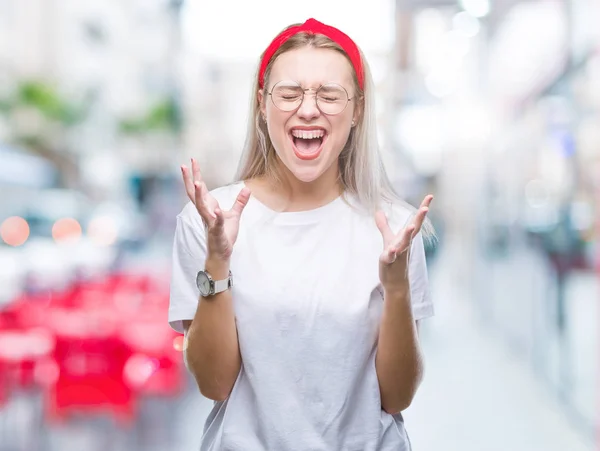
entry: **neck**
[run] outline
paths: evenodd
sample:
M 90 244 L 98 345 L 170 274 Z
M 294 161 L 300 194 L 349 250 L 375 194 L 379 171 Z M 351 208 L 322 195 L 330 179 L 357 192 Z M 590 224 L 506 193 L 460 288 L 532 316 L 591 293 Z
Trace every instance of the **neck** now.
M 282 207 L 275 209 L 286 211 L 300 211 L 309 210 L 320 207 L 329 203 L 338 198 L 343 191 L 343 187 L 339 181 L 339 173 L 337 164 L 334 164 L 329 168 L 317 179 L 311 182 L 303 182 L 299 180 L 281 163 L 279 167 L 280 181 L 268 181 L 270 186 L 270 190 L 279 202 L 274 202 Z

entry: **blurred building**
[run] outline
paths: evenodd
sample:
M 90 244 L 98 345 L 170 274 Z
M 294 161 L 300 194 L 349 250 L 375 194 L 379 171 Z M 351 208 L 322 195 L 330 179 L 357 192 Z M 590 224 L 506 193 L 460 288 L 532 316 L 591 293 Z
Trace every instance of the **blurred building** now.
M 56 146 L 56 152 L 66 152 L 79 164 L 85 183 L 107 191 L 121 187 L 128 172 L 151 172 L 163 169 L 179 149 L 170 123 L 177 120 L 167 117 L 177 110 L 180 56 L 179 15 L 180 4 L 179 0 L 125 1 L 27 0 L 18 2 L 4 1 L 0 3 L 0 76 L 3 81 L 0 98 L 13 98 L 24 83 L 41 83 L 67 104 L 78 106 L 82 121 L 65 131 Z M 3 127 L 0 138 L 8 141 L 19 127 L 25 133 L 36 132 L 35 128 L 43 128 L 45 118 L 27 104 L 9 116 L 10 126 Z
M 397 0 L 394 108 L 391 130 L 396 149 L 420 176 L 435 180 L 438 191 L 436 202 L 448 238 L 453 237 L 462 251 L 454 277 L 470 286 L 468 297 L 485 322 L 500 332 L 506 342 L 515 348 L 537 376 L 553 390 L 575 422 L 592 432 L 596 414 L 595 385 L 598 342 L 595 332 L 598 328 L 595 302 L 599 287 L 594 273 L 598 260 L 598 208 L 600 147 L 598 79 L 600 37 L 595 21 L 600 15 L 600 2 L 580 0 L 559 1 Z

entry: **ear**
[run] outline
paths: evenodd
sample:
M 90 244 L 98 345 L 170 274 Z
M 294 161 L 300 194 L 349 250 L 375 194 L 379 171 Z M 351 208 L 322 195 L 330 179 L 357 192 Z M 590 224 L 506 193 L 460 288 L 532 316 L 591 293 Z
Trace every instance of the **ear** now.
M 352 122 L 354 125 L 358 124 L 363 112 L 363 102 L 361 101 L 354 106 L 353 116 L 352 117 Z
M 259 89 L 257 95 L 257 97 L 260 107 L 261 114 L 263 118 L 266 117 L 266 102 L 264 102 L 264 89 Z

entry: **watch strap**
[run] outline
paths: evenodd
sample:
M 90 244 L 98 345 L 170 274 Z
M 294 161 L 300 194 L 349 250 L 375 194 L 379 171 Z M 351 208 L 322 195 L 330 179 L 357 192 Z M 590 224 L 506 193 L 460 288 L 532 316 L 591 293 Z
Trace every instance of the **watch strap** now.
M 233 280 L 231 271 L 230 270 L 228 278 L 216 281 L 214 281 L 214 294 L 216 294 L 225 291 L 233 286 Z

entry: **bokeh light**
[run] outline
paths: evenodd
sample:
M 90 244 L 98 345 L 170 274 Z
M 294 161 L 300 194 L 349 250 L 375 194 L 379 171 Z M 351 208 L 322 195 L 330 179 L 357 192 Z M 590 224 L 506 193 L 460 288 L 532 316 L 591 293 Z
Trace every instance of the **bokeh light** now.
M 35 367 L 34 377 L 38 384 L 43 387 L 49 387 L 53 385 L 58 380 L 60 373 L 60 368 L 58 364 L 54 359 L 50 358 L 44 358 L 37 363 Z
M 12 216 L 3 221 L 0 227 L 0 235 L 5 243 L 11 246 L 19 246 L 25 243 L 29 237 L 30 231 L 29 226 L 26 220 L 17 216 Z
M 158 361 L 142 354 L 135 354 L 129 358 L 124 367 L 124 376 L 129 385 L 133 387 L 139 387 L 146 383 L 151 376 L 158 370 L 160 365 Z
M 101 216 L 91 220 L 87 228 L 87 234 L 94 243 L 101 246 L 109 246 L 115 243 L 117 236 L 117 228 L 113 219 L 107 216 Z
M 52 236 L 56 242 L 76 241 L 80 239 L 82 234 L 82 230 L 81 226 L 78 221 L 72 218 L 63 218 L 56 221 L 52 229 Z
M 176 351 L 183 352 L 184 348 L 184 336 L 182 335 L 178 335 L 180 336 L 175 337 L 173 341 L 173 346 Z

